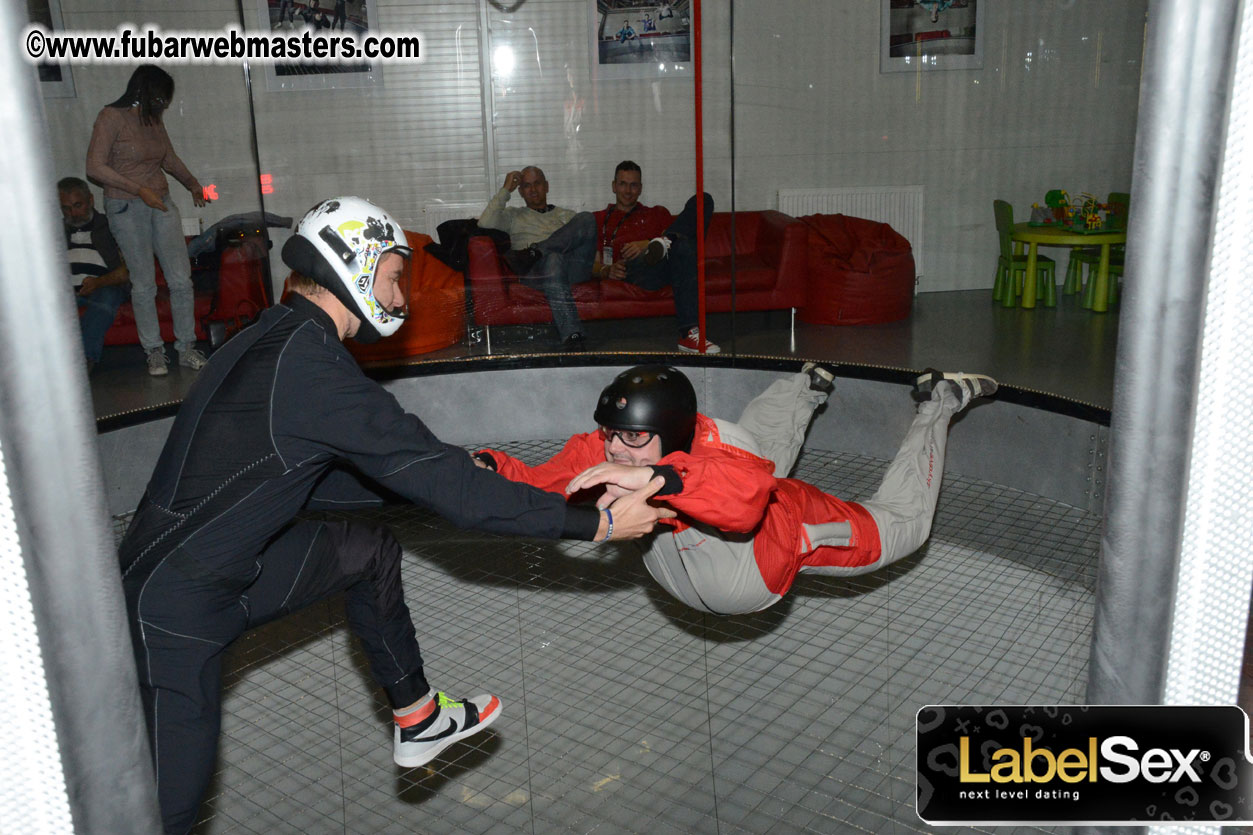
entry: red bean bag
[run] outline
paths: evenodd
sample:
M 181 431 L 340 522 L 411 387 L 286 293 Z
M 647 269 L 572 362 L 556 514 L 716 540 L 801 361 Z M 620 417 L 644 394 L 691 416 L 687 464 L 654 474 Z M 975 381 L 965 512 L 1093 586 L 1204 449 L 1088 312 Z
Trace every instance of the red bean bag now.
M 409 278 L 409 317 L 394 335 L 369 345 L 350 340 L 346 343 L 350 351 L 359 362 L 394 360 L 430 352 L 453 344 L 463 339 L 465 332 L 465 292 L 463 274 L 439 261 L 424 249 L 433 240 L 427 235 L 405 230 L 406 240 L 413 253 L 406 267 Z
M 912 307 L 915 278 L 915 267 L 910 243 L 887 224 L 839 214 L 819 215 L 798 218 L 806 225 L 808 234 L 808 268 L 807 303 L 798 310 L 798 318 L 807 323 L 844 325 L 867 324 L 897 321 L 909 317 Z
M 406 241 L 413 253 L 406 266 L 409 283 L 409 317 L 392 336 L 368 344 L 349 339 L 345 343 L 348 349 L 359 362 L 393 361 L 437 350 L 460 341 L 465 334 L 465 295 L 463 275 L 425 251 L 425 246 L 431 242 L 430 236 L 405 230 Z

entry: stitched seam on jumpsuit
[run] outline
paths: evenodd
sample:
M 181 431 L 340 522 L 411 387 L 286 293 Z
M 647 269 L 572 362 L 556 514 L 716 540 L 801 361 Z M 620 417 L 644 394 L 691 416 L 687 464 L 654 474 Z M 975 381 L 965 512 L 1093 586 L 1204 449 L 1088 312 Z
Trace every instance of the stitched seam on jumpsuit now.
M 320 524 L 307 549 L 301 564 L 300 568 L 295 577 L 289 590 L 280 604 L 280 608 L 285 607 L 302 575 L 314 546 L 325 530 L 325 524 Z
M 195 536 L 201 533 L 219 520 L 233 512 L 238 507 L 254 498 L 258 493 L 263 493 L 265 488 L 271 485 L 271 480 L 264 484 L 260 484 L 246 494 L 240 496 L 237 501 L 228 507 L 223 508 L 217 515 L 205 521 L 198 530 L 181 543 L 180 547 L 186 546 L 193 541 Z M 285 470 L 281 475 L 286 476 L 293 472 L 293 470 Z M 255 563 L 260 569 L 259 563 Z
M 380 475 L 379 478 L 386 478 L 396 474 L 415 464 L 444 457 L 446 453 L 441 451 L 430 455 L 415 458 L 404 464 L 392 470 Z
M 190 449 L 190 443 L 184 450 L 184 451 L 173 478 L 172 483 L 176 485 L 180 482 Z M 196 419 L 189 431 L 188 437 L 194 437 L 200 422 L 203 417 L 203 411 L 195 417 Z M 223 377 L 205 399 L 206 404 L 212 399 L 225 381 L 226 377 Z M 174 490 L 176 493 L 177 487 L 175 486 Z
M 182 518 L 183 523 L 200 510 L 219 493 L 236 480 L 251 470 L 277 455 L 277 453 L 270 453 L 245 467 L 229 477 L 191 509 Z M 167 529 L 141 552 L 121 576 L 125 579 L 148 553 L 167 538 L 182 529 L 180 524 Z
M 384 646 L 392 660 L 393 664 L 400 670 L 400 665 L 385 637 L 381 640 Z M 410 676 L 412 673 L 405 673 L 397 679 L 391 682 L 391 686 L 397 684 Z
M 186 515 L 165 507 L 150 500 L 150 504 L 157 509 L 171 516 L 182 519 L 186 519 Z
M 154 777 L 159 785 L 161 771 L 160 764 L 160 747 L 158 743 L 160 738 L 160 696 L 162 692 L 154 687 L 155 692 L 153 698 L 153 726 L 152 730 L 153 738 L 152 743 L 154 763 Z M 145 657 L 148 668 L 148 681 L 152 682 L 151 661 L 145 634 L 141 628 L 141 637 L 145 650 Z
M 140 623 L 163 633 L 190 640 L 200 641 L 216 647 L 222 647 L 226 644 L 196 636 L 177 632 L 164 628 L 157 624 L 141 619 Z
M 310 320 L 308 320 L 292 331 L 280 350 L 278 355 L 272 380 L 268 406 L 269 410 L 269 432 L 271 445 L 286 470 L 289 466 L 279 450 L 279 447 L 275 438 L 274 425 L 275 408 L 274 410 L 275 394 L 280 369 L 286 352 L 296 335 L 308 326 L 319 327 Z M 325 332 L 323 332 L 324 345 L 326 336 Z

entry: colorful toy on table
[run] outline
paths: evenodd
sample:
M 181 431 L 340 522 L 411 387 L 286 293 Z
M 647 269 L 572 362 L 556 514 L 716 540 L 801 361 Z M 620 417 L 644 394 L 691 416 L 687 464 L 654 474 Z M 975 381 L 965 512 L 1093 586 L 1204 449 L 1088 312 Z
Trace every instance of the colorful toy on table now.
M 1047 192 L 1045 200 L 1047 205 L 1052 208 L 1063 208 L 1070 205 L 1069 194 L 1064 190 L 1054 189 Z
M 1029 225 L 1038 226 L 1055 225 L 1057 221 L 1052 209 L 1040 206 L 1039 203 L 1034 203 L 1032 207 Z
M 1069 223 L 1067 212 L 1071 206 L 1068 192 L 1062 189 L 1054 189 L 1047 192 L 1045 200 L 1047 206 L 1052 209 L 1055 221 L 1059 223 Z
M 1062 189 L 1052 189 L 1046 193 L 1044 208 L 1037 203 L 1033 204 L 1029 225 L 1034 226 L 1060 225 L 1076 232 L 1100 232 L 1110 227 L 1109 215 L 1116 210 L 1112 205 L 1100 203 L 1093 194 L 1082 192 L 1076 200 L 1072 200 L 1068 192 Z
M 1100 229 L 1102 224 L 1098 211 L 1098 201 L 1094 195 L 1085 192 L 1080 194 L 1080 211 L 1074 225 L 1078 227 L 1081 221 L 1084 228 L 1088 230 Z

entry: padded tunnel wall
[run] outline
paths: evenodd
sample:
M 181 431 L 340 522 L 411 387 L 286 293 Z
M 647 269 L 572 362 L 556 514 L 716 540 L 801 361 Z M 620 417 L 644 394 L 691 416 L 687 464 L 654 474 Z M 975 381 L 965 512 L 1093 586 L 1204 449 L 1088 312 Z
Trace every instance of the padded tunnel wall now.
M 385 383 L 404 408 L 420 416 L 440 439 L 456 444 L 522 439 L 550 439 L 590 430 L 596 395 L 625 364 L 552 368 L 511 368 L 394 379 Z M 1094 418 L 1075 417 L 1005 399 L 979 405 L 958 418 L 951 427 L 946 470 L 1044 496 L 1099 513 L 1108 429 Z M 807 442 L 809 448 L 891 459 L 913 415 L 909 389 L 905 384 L 840 377 L 833 400 L 814 419 Z M 100 447 L 111 514 L 128 513 L 137 503 L 172 421 L 169 417 L 101 433 Z M 720 417 L 737 418 L 743 406 L 781 372 L 777 370 L 689 366 L 681 365 L 694 382 L 702 411 Z

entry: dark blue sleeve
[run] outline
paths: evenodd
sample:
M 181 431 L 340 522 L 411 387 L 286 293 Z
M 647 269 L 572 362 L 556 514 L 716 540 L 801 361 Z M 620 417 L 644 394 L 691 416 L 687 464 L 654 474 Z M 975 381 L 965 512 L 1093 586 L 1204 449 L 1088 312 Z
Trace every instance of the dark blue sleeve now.
M 464 449 L 440 442 L 418 417 L 404 411 L 392 395 L 364 375 L 341 345 L 303 352 L 298 345 L 285 354 L 275 383 L 273 428 L 274 442 L 289 466 L 329 453 L 350 463 L 367 480 L 410 501 L 432 509 L 459 526 L 501 533 L 550 538 L 593 539 L 600 522 L 597 509 L 567 506 L 564 496 L 512 482 L 476 465 Z M 284 404 L 300 404 L 295 408 L 284 408 Z M 343 490 L 342 481 L 331 486 Z
M 304 507 L 313 510 L 343 510 L 355 508 L 378 506 L 388 501 L 395 501 L 398 497 L 388 491 L 380 490 L 377 485 L 372 483 L 348 467 L 337 467 L 330 470 L 315 487 Z

